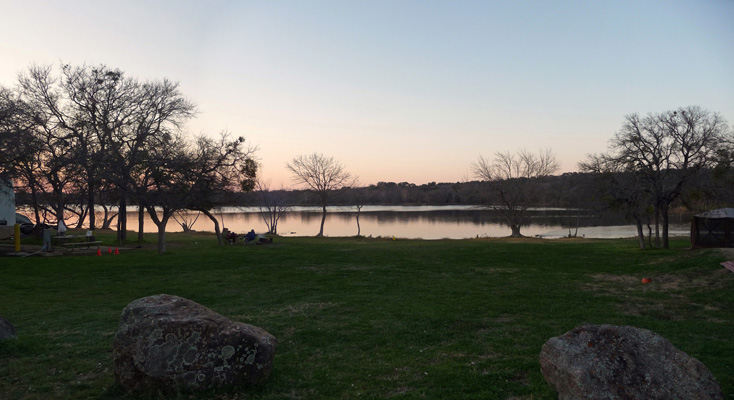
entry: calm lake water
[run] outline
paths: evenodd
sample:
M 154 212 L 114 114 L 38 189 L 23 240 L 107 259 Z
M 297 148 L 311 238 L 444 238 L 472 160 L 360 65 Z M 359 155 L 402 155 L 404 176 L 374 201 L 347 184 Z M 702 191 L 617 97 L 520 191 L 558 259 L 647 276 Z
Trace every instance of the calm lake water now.
M 364 206 L 359 215 L 362 236 L 433 239 L 458 239 L 482 237 L 506 237 L 512 232 L 498 212 L 475 206 Z M 577 215 L 579 227 L 578 235 L 590 238 L 608 238 L 631 237 L 636 235 L 636 228 L 622 219 L 596 217 L 582 211 L 563 209 L 534 209 L 528 211 L 527 225 L 522 227 L 522 233 L 527 236 L 537 236 L 552 238 L 567 236 L 569 225 L 575 230 Z M 295 207 L 282 216 L 278 224 L 278 233 L 283 236 L 313 236 L 318 234 L 322 211 L 317 207 Z M 242 233 L 253 229 L 260 234 L 268 230 L 257 208 L 226 208 L 215 213 L 221 225 L 232 231 Z M 328 211 L 324 229 L 325 236 L 340 237 L 357 235 L 356 208 L 330 207 Z M 677 215 L 671 217 L 671 236 L 688 236 L 690 231 L 690 216 Z M 201 213 L 192 228 L 198 231 L 214 231 L 214 224 Z M 128 228 L 137 229 L 137 212 L 128 212 Z M 172 217 L 166 229 L 171 232 L 182 232 L 181 227 Z M 146 216 L 145 232 L 156 232 L 156 226 Z M 185 213 L 176 217 L 181 221 L 194 219 L 198 213 Z

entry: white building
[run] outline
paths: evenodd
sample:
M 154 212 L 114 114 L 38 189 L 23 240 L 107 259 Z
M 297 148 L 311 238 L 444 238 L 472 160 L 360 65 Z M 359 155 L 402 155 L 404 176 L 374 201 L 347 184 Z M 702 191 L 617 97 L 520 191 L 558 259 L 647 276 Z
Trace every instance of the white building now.
M 14 225 L 16 221 L 16 217 L 15 194 L 12 187 L 12 182 L 0 180 L 0 225 Z
M 16 216 L 15 195 L 11 181 L 5 181 L 0 179 L 0 239 L 8 237 L 12 235 L 14 231 L 13 228 L 16 222 Z

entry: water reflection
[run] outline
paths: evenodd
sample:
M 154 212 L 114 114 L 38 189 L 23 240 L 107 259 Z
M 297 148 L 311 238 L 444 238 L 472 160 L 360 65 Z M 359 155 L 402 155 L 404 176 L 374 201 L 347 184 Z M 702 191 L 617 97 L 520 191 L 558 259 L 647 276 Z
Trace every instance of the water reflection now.
M 482 237 L 501 237 L 510 235 L 510 228 L 498 212 L 473 206 L 364 206 L 360 213 L 360 232 L 362 236 L 436 239 L 447 238 L 456 239 Z M 583 211 L 564 209 L 533 209 L 528 211 L 525 225 L 521 232 L 527 236 L 560 237 L 568 235 L 568 226 L 573 233 L 578 220 L 578 236 L 593 237 L 630 237 L 636 234 L 634 227 L 619 217 L 598 217 Z M 284 236 L 312 236 L 318 234 L 322 211 L 316 207 L 297 207 L 283 215 L 278 226 L 278 233 Z M 216 212 L 220 225 L 234 232 L 245 232 L 253 229 L 257 232 L 265 232 L 267 228 L 257 208 L 228 208 Z M 352 236 L 357 235 L 356 208 L 347 209 L 334 207 L 328 211 L 324 231 L 325 236 Z M 688 235 L 689 216 L 676 216 L 678 223 L 671 226 L 671 235 Z M 196 231 L 214 231 L 213 222 L 201 215 L 193 226 Z M 172 219 L 168 225 L 168 232 L 179 232 L 183 229 Z M 146 215 L 145 232 L 156 232 L 155 226 Z M 128 223 L 131 228 L 137 220 L 137 214 L 130 211 Z M 193 219 L 197 213 L 186 213 L 183 218 Z

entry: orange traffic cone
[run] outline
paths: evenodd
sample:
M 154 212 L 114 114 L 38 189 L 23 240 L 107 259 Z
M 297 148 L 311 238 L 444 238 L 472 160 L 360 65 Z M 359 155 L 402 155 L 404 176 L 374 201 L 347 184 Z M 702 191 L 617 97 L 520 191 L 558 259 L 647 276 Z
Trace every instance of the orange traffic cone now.
M 100 248 L 98 246 L 97 256 L 101 256 L 102 255 L 101 252 Z
M 121 254 L 119 253 L 119 249 L 116 247 L 114 254 L 117 255 Z
M 111 247 L 112 246 L 108 247 L 108 253 L 112 254 L 112 250 Z

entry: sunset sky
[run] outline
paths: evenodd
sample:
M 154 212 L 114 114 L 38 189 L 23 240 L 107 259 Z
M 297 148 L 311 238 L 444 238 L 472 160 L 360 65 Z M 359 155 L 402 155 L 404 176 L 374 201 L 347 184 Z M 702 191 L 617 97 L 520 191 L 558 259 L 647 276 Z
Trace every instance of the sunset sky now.
M 721 114 L 734 124 L 734 0 L 512 1 L 337 0 L 262 1 L 72 1 L 0 0 L 0 85 L 11 86 L 30 64 L 105 64 L 142 80 L 166 78 L 180 82 L 182 92 L 198 106 L 198 116 L 187 125 L 192 133 L 216 134 L 224 129 L 260 147 L 257 153 L 264 177 L 276 188 L 292 186 L 285 164 L 296 155 L 318 152 L 335 157 L 365 185 L 383 181 L 422 183 L 471 180 L 470 164 L 481 155 L 490 156 L 497 151 L 553 149 L 562 164 L 561 172 L 574 171 L 586 154 L 603 151 L 627 113 L 659 112 L 693 104 Z

